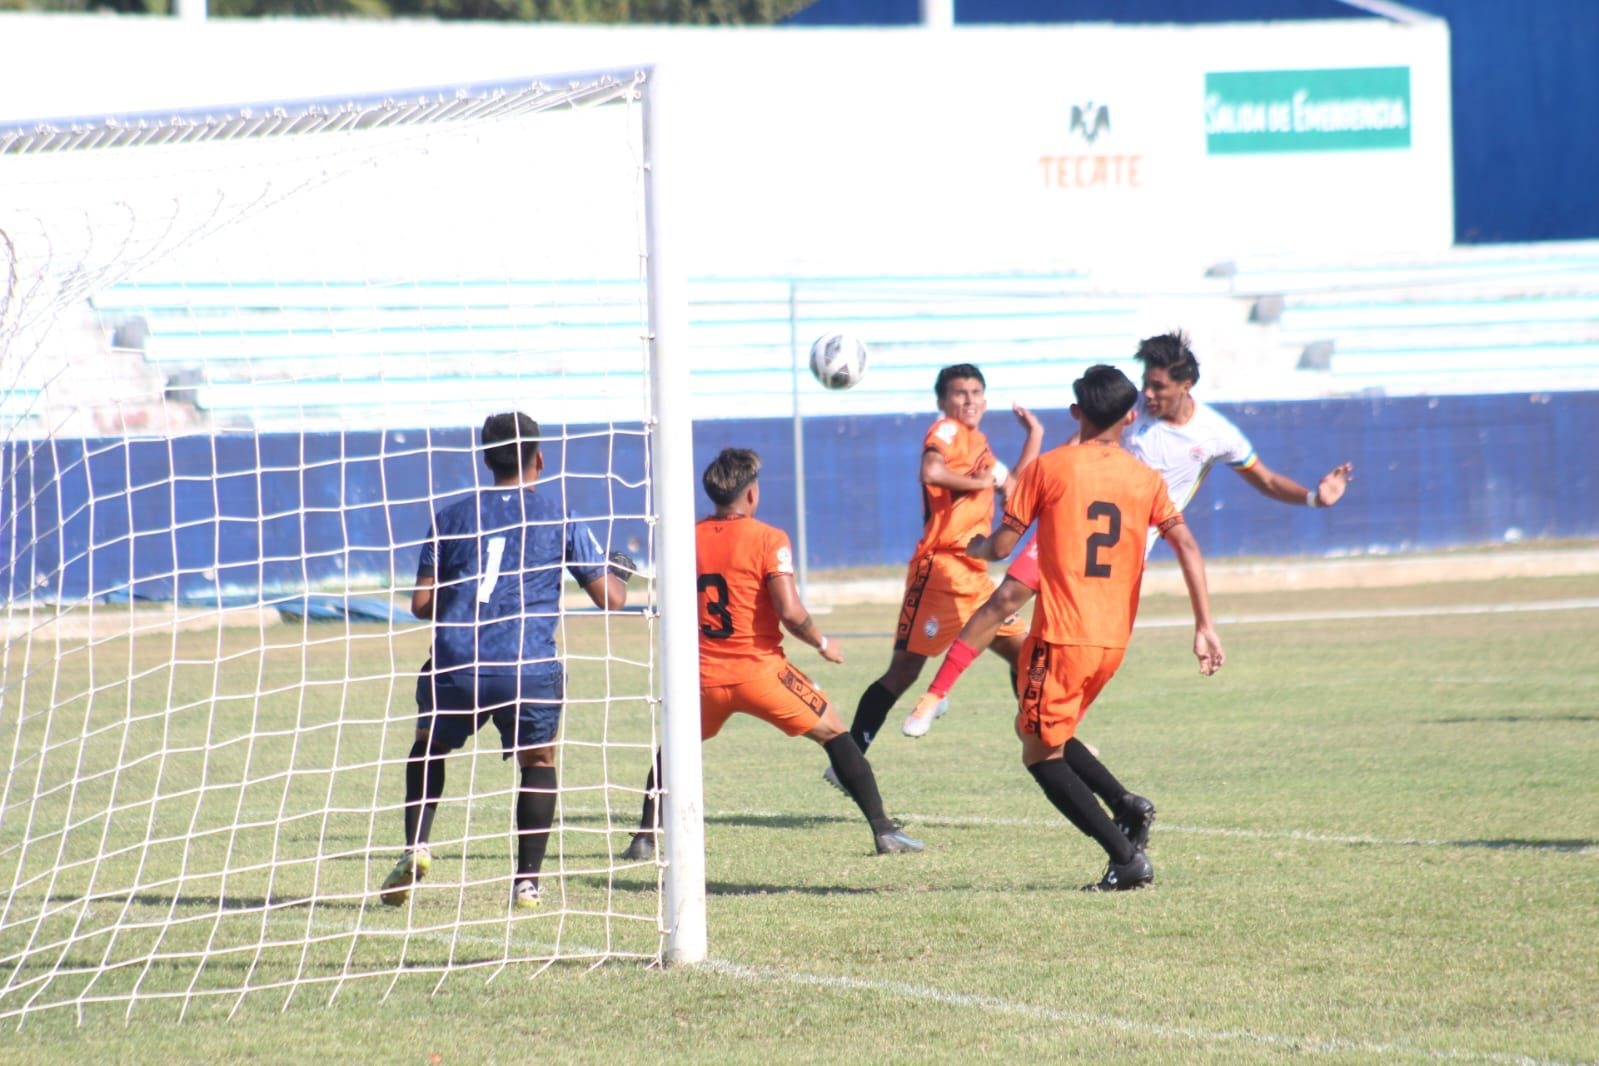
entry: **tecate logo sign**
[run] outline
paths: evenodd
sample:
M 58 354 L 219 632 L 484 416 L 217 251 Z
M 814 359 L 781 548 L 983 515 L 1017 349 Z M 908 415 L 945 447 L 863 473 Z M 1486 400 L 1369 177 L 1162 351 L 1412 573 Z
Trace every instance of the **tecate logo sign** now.
M 1206 74 L 1205 117 L 1207 151 L 1208 155 L 1287 152 L 1404 149 L 1411 145 L 1410 69 L 1406 67 L 1289 71 L 1220 72 Z

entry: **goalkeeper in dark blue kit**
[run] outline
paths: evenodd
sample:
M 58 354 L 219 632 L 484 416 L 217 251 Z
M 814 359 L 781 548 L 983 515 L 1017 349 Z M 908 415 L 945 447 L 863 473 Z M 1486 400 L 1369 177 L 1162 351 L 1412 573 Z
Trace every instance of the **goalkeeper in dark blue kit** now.
M 622 552 L 607 553 L 589 525 L 564 509 L 559 498 L 535 490 L 544 465 L 537 422 L 520 412 L 493 415 L 485 421 L 481 436 L 484 460 L 495 483 L 439 510 L 421 553 L 411 610 L 418 618 L 434 620 L 432 654 L 419 679 L 417 730 L 407 763 L 404 820 L 406 851 L 382 885 L 382 902 L 401 906 L 432 865 L 429 842 L 435 810 L 444 787 L 446 758 L 492 720 L 499 732 L 505 759 L 515 755 L 521 776 L 515 806 L 516 860 L 510 903 L 519 910 L 538 907 L 540 874 L 555 810 L 557 784 L 554 751 L 565 694 L 565 671 L 554 638 L 560 616 L 563 572 L 567 570 L 599 608 L 621 610 L 634 563 Z

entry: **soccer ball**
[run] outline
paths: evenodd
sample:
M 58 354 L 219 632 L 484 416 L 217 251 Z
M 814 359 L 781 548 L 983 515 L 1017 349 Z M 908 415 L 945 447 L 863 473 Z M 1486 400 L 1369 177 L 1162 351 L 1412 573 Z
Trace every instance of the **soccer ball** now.
M 864 374 L 867 362 L 867 350 L 863 342 L 849 334 L 829 333 L 817 338 L 810 350 L 810 364 L 813 374 L 820 384 L 829 389 L 842 390 L 854 386 Z

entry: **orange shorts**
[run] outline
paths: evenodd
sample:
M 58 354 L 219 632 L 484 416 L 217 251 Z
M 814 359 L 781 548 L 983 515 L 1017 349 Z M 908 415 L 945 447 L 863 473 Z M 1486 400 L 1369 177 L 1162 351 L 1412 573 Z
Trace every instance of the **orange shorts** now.
M 747 679 L 735 684 L 703 686 L 701 690 L 702 740 L 715 737 L 732 714 L 745 713 L 771 724 L 790 736 L 804 735 L 818 724 L 828 705 L 827 696 L 817 689 L 808 677 L 781 657 L 774 657 L 768 664 L 763 664 Z
M 951 552 L 932 552 L 917 556 L 910 564 L 894 645 L 896 651 L 903 650 L 929 658 L 941 656 L 955 640 L 964 624 L 996 589 L 985 567 L 975 565 L 962 554 Z M 1026 628 L 1014 616 L 1002 624 L 996 636 L 1018 636 L 1026 632 Z
M 1095 699 L 1112 677 L 1124 658 L 1125 648 L 1047 644 L 1030 635 L 1024 642 L 1019 662 L 1022 668 L 1016 729 L 1019 735 L 1032 734 L 1051 747 L 1061 747 L 1074 736 L 1077 726 Z

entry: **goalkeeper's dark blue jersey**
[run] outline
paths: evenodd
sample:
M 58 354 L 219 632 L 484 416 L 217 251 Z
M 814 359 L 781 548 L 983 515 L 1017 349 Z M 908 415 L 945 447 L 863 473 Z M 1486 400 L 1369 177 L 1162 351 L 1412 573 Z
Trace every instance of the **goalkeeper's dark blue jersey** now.
M 528 488 L 491 488 L 440 509 L 421 554 L 417 575 L 436 579 L 432 660 L 435 672 L 474 666 L 479 673 L 548 676 L 560 672 L 555 640 L 564 568 L 584 587 L 605 573 L 606 553 L 591 527 L 577 516 L 563 512 L 559 503 Z

